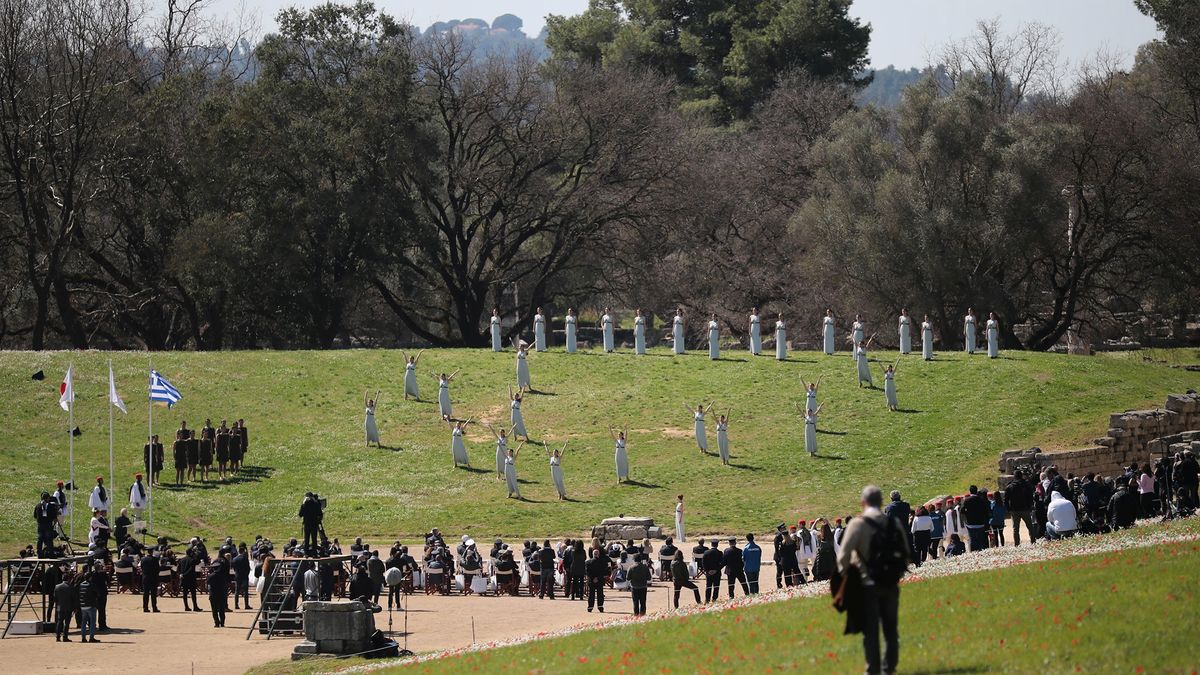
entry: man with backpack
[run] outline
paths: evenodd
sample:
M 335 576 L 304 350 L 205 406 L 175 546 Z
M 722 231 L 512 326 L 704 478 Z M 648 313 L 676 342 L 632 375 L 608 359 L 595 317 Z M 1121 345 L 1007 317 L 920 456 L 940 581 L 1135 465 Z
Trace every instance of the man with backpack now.
M 837 559 L 839 572 L 844 576 L 858 574 L 861 581 L 861 603 L 858 626 L 862 629 L 867 673 L 895 673 L 899 656 L 898 613 L 900 590 L 898 586 L 912 557 L 907 534 L 896 519 L 886 515 L 881 511 L 882 493 L 879 487 L 870 484 L 862 490 L 863 517 L 853 519 L 847 528 Z M 880 658 L 879 632 L 881 628 L 886 644 L 883 665 Z M 843 594 L 850 581 L 843 582 L 837 602 L 845 602 Z M 855 608 L 846 607 L 853 613 Z

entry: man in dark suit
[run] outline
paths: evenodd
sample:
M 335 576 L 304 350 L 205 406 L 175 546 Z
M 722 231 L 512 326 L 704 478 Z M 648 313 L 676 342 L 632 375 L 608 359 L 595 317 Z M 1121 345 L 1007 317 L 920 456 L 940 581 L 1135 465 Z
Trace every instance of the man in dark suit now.
M 157 606 L 158 588 L 160 571 L 159 558 L 153 554 L 151 549 L 147 549 L 139 563 L 142 575 L 142 595 L 144 612 L 160 612 Z
M 39 557 L 49 557 L 49 549 L 53 547 L 55 538 L 56 526 L 58 521 L 59 511 L 57 502 L 53 500 L 48 492 L 43 492 L 40 503 L 35 508 L 34 514 L 38 530 L 37 551 Z
M 102 561 L 97 560 L 90 576 L 91 583 L 93 590 L 94 607 L 97 613 L 96 622 L 96 630 L 103 631 L 108 631 L 106 612 L 109 580 Z
M 611 561 L 598 549 L 593 549 L 585 567 L 587 577 L 588 597 L 588 604 L 587 611 L 591 612 L 595 605 L 602 614 L 604 611 L 604 588 L 609 574 Z
M 231 566 L 235 582 L 234 591 L 235 609 L 239 609 L 239 600 L 244 600 L 245 609 L 252 609 L 249 598 L 249 577 L 251 569 L 250 558 L 244 541 L 237 550 L 237 554 L 232 557 Z
M 318 532 L 322 519 L 322 509 L 314 493 L 307 492 L 297 515 L 302 519 L 304 536 L 304 550 L 308 552 L 316 549 Z
M 714 602 L 719 599 L 719 594 L 721 579 L 721 571 L 724 563 L 722 554 L 715 542 L 713 546 L 705 551 L 701 559 L 701 563 L 705 576 L 706 583 L 705 592 L 706 602 Z
M 744 594 L 749 596 L 750 590 L 745 575 L 742 551 L 737 547 L 735 538 L 730 538 L 728 547 L 723 553 L 723 562 L 728 585 L 729 598 L 734 598 L 735 581 L 740 582 Z

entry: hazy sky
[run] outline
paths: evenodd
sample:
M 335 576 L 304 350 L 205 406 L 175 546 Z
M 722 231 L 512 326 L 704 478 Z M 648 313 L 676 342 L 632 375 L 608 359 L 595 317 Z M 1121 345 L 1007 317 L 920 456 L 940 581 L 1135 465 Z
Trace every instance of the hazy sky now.
M 1062 55 L 1074 64 L 1090 59 L 1102 50 L 1129 65 L 1138 46 L 1156 36 L 1154 22 L 1137 11 L 1132 0 L 855 0 L 850 12 L 873 25 L 870 52 L 872 66 L 919 67 L 926 64 L 926 55 L 946 42 L 969 34 L 977 20 L 999 17 L 1007 28 L 1034 20 L 1057 27 L 1062 37 Z M 587 7 L 587 0 L 442 0 L 435 2 L 408 0 L 375 0 L 376 7 L 423 28 L 438 20 L 480 18 L 490 22 L 501 13 L 513 13 L 525 19 L 525 31 L 532 35 L 541 30 L 546 13 L 575 14 Z M 213 0 L 215 12 L 234 13 L 244 5 L 249 14 L 259 17 L 260 33 L 274 30 L 274 14 L 284 6 L 317 4 L 316 0 Z

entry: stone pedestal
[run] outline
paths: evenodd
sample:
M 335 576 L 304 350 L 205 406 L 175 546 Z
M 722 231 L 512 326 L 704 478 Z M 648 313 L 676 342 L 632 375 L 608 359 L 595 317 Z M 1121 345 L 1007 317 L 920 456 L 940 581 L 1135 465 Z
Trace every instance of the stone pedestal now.
M 604 519 L 599 525 L 592 528 L 592 537 L 601 537 L 610 541 L 625 541 L 631 539 L 639 542 L 646 538 L 661 538 L 663 534 L 661 528 L 654 525 L 653 519 L 642 517 L 620 517 Z
M 372 636 L 375 632 L 373 612 L 358 601 L 345 602 L 305 602 L 302 607 L 305 640 L 294 648 L 293 661 L 317 654 L 355 654 L 367 651 L 372 648 Z

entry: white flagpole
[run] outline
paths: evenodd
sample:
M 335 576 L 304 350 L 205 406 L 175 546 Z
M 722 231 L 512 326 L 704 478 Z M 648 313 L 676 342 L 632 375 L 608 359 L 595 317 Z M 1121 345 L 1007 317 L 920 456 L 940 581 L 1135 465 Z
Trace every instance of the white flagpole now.
M 147 511 L 147 525 L 146 529 L 143 533 L 143 542 L 144 544 L 146 535 L 152 527 L 154 470 L 155 458 L 155 450 L 153 446 L 153 401 L 150 397 L 150 386 L 151 380 L 148 372 L 148 412 L 149 427 L 148 442 L 150 448 L 150 459 L 149 463 L 150 467 L 149 472 L 147 494 L 148 498 Z M 152 373 L 152 359 L 148 359 L 148 367 Z
M 113 412 L 112 391 L 114 380 L 111 358 L 108 362 L 109 370 L 110 389 L 107 397 L 109 404 L 109 467 L 110 471 L 108 491 L 110 498 L 105 505 L 107 510 L 111 511 L 111 497 L 116 489 L 114 472 L 113 449 Z
M 75 517 L 74 500 L 74 495 L 76 488 L 74 474 L 73 449 L 74 430 L 73 417 L 74 396 L 73 385 L 73 363 L 70 363 L 68 372 L 71 373 L 70 392 L 71 395 L 68 401 L 69 422 L 68 426 L 69 448 L 69 483 L 68 498 L 69 502 L 68 506 L 69 514 L 69 538 L 74 541 L 73 529 Z

